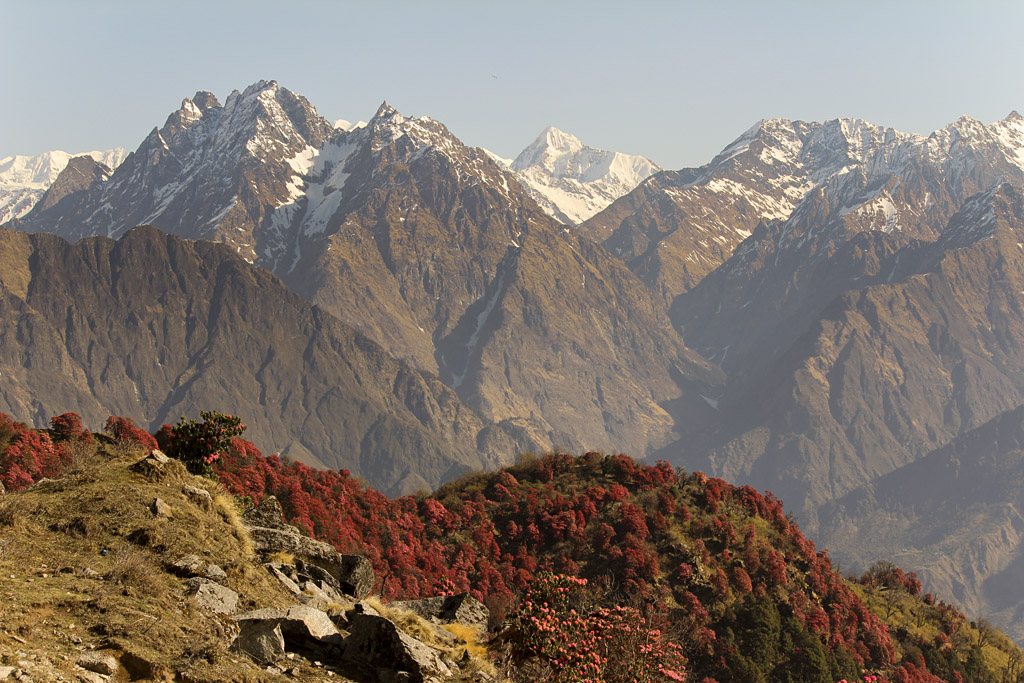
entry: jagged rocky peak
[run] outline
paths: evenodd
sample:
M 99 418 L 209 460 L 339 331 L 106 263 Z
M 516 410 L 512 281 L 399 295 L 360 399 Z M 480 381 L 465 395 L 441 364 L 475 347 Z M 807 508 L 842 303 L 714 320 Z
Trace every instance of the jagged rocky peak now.
M 396 109 L 385 101 L 380 104 L 370 123 L 376 122 L 375 121 L 387 118 L 394 118 L 395 116 L 402 117 Z
M 215 108 L 219 108 L 221 105 L 215 95 L 208 91 L 197 91 L 195 95 L 192 97 L 192 101 L 200 110 L 204 112 L 209 109 Z
M 1018 233 L 1024 233 L 1024 195 L 1020 189 L 1009 183 L 1003 183 L 975 195 L 966 200 L 960 210 L 951 218 L 938 243 L 943 250 L 953 248 L 966 247 L 994 237 L 1001 226 Z
M 220 109 L 221 105 L 215 96 L 207 91 L 197 91 L 192 98 L 184 98 L 179 109 L 169 115 L 164 125 L 159 131 L 165 140 L 169 140 L 181 131 L 186 129 L 199 120 L 210 110 Z
M 184 98 L 179 109 L 169 115 L 164 124 L 159 130 L 161 137 L 167 142 L 202 118 L 204 114 L 204 110 L 197 106 L 193 100 L 188 98 Z
M 383 148 L 394 146 L 393 154 L 407 163 L 429 152 L 444 157 L 458 168 L 457 174 L 461 177 L 467 174 L 480 178 L 491 173 L 485 167 L 483 151 L 467 147 L 440 122 L 427 116 L 407 117 L 384 100 L 369 122 L 363 126 L 355 125 L 346 133 L 357 137 L 344 137 L 344 143 L 348 144 L 355 140 L 357 145 L 369 140 L 371 154 L 379 154 Z M 388 155 L 383 161 L 394 160 Z
M 139 224 L 151 224 L 185 237 L 222 241 L 252 260 L 265 210 L 301 197 L 304 177 L 321 146 L 335 131 L 307 100 L 270 81 L 258 81 L 241 92 L 233 91 L 222 107 L 212 93 L 201 91 L 182 101 L 181 107 L 168 117 L 162 128 L 155 128 L 108 180 L 75 203 L 75 217 L 64 211 L 36 211 L 24 216 L 21 230 L 54 232 L 73 240 L 92 234 L 119 235 Z

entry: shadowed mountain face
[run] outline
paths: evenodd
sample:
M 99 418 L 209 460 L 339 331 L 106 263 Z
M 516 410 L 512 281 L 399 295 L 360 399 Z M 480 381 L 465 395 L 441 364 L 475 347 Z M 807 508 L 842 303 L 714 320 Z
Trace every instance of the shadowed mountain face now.
M 274 450 L 308 462 L 351 469 L 385 490 L 399 493 L 436 485 L 467 468 L 494 467 L 534 445 L 483 419 L 437 379 L 389 356 L 381 347 L 287 290 L 276 278 L 212 243 L 185 241 L 150 228 L 138 228 L 117 241 L 94 237 L 72 245 L 52 236 L 0 231 L 4 257 L 0 261 L 0 355 L 4 381 L 0 387 L 0 411 L 39 423 L 70 409 L 81 413 L 89 424 L 99 426 L 110 414 L 133 416 L 151 429 L 209 408 L 230 410 L 247 418 L 251 434 Z
M 909 134 L 854 119 L 841 119 L 820 123 L 771 119 L 753 126 L 704 167 L 656 174 L 582 225 L 580 230 L 619 256 L 670 306 L 724 262 L 760 224 L 783 220 L 787 227 L 755 235 L 751 243 L 763 251 L 763 240 L 801 242 L 810 226 L 793 231 L 789 219 L 808 196 L 821 195 L 802 215 L 817 229 L 841 230 L 850 235 L 861 230 L 897 232 L 910 237 L 933 238 L 967 196 L 988 188 L 999 180 L 1024 183 L 1024 118 L 1017 114 L 987 127 L 967 116 L 928 136 Z M 688 324 L 687 315 L 674 315 L 677 324 Z M 735 268 L 722 271 L 722 276 L 736 277 Z
M 901 248 L 887 240 L 862 236 L 836 253 L 847 253 L 840 261 L 849 267 L 851 250 L 860 250 L 860 261 L 876 272 L 863 287 L 836 296 L 769 367 L 760 372 L 732 378 L 719 406 L 724 418 L 701 445 L 693 465 L 772 489 L 804 514 L 813 528 L 813 508 L 923 455 L 997 415 L 1024 403 L 1024 247 L 1024 206 L 1020 191 L 1006 184 L 970 199 L 934 243 L 911 243 Z
M 1003 414 L 936 451 L 842 497 L 821 509 L 821 534 L 846 568 L 859 568 L 881 558 L 917 568 L 930 590 L 955 600 L 973 614 L 986 614 L 992 620 L 1006 625 L 1007 633 L 1018 641 L 1024 640 L 1024 425 L 1024 406 Z

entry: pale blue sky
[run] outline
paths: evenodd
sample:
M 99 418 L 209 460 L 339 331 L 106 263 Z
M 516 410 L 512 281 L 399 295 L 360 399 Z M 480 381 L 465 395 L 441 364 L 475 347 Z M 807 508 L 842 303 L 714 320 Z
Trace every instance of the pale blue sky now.
M 848 115 L 913 132 L 927 133 L 966 113 L 989 123 L 1024 105 L 1024 2 L 1014 1 L 705 2 L 533 2 L 528 0 L 445 2 L 229 2 L 180 0 L 176 2 L 0 0 L 3 53 L 0 63 L 0 157 L 59 149 L 71 152 L 122 146 L 132 149 L 186 97 L 203 88 L 224 100 L 229 93 L 264 77 L 306 96 L 327 119 L 368 119 L 384 99 L 407 115 L 428 115 L 445 123 L 462 141 L 511 157 L 552 124 L 595 146 L 644 155 L 669 169 L 702 164 L 759 119 L 780 116 L 817 121 Z

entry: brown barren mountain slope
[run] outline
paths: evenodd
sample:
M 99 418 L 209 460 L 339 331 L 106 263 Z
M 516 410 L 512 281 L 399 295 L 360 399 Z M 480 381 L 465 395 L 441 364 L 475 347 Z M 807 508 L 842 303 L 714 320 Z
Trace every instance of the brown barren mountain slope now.
M 39 423 L 68 410 L 81 413 L 89 425 L 99 426 L 111 414 L 132 417 L 150 429 L 212 407 L 231 405 L 251 420 L 251 433 L 275 451 L 332 467 L 345 467 L 390 491 L 409 491 L 438 484 L 465 469 L 494 466 L 533 444 L 513 440 L 506 431 L 481 418 L 438 379 L 391 357 L 382 348 L 286 289 L 275 277 L 235 256 L 225 246 L 182 240 L 149 227 L 134 230 L 117 242 L 95 237 L 71 245 L 54 236 L 0 231 L 4 257 L 0 261 L 0 369 L 0 410 L 22 420 Z
M 953 598 L 970 615 L 987 615 L 1017 641 L 1024 640 L 1024 406 L 1003 414 L 928 455 L 850 493 L 821 509 L 821 536 L 828 546 L 842 549 L 836 554 L 844 566 L 854 569 L 881 558 L 917 568 L 928 590 Z
M 1020 191 L 1007 184 L 967 201 L 935 245 L 912 245 L 900 253 L 909 272 L 899 281 L 852 290 L 836 298 L 769 371 L 741 395 L 724 399 L 720 407 L 731 423 L 723 422 L 705 450 L 704 466 L 715 472 L 774 490 L 807 515 L 818 504 L 840 496 L 923 455 L 1024 401 L 1024 295 L 1024 200 Z M 813 515 L 803 525 L 813 527 Z

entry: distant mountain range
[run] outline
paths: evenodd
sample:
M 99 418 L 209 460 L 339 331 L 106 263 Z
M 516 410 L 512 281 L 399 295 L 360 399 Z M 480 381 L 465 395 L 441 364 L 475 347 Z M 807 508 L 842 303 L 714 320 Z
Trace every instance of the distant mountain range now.
M 268 292 L 285 285 L 318 308 L 284 294 L 268 296 L 231 327 L 230 339 L 258 339 L 256 307 L 271 307 L 296 339 L 281 331 L 238 366 L 228 343 L 208 349 L 200 367 L 193 348 L 176 361 L 221 389 L 201 396 L 229 401 L 232 374 L 258 377 L 273 348 L 292 348 L 291 379 L 307 398 L 282 417 L 283 395 L 252 388 L 229 408 L 267 417 L 281 443 L 302 443 L 310 462 L 344 463 L 391 491 L 435 484 L 460 468 L 512 459 L 517 449 L 619 450 L 774 490 L 817 538 L 854 566 L 865 537 L 877 519 L 895 519 L 881 549 L 916 547 L 914 519 L 894 497 L 877 495 L 877 516 L 854 517 L 847 498 L 918 466 L 1024 405 L 1024 118 L 1015 113 L 989 126 L 965 117 L 928 136 L 904 133 L 851 118 L 816 124 L 778 119 L 760 121 L 702 168 L 662 171 L 645 159 L 595 150 L 552 127 L 512 162 L 464 145 L 437 120 L 406 117 L 384 103 L 367 124 L 329 123 L 304 98 L 268 80 L 232 93 L 222 105 L 210 92 L 192 96 L 113 171 L 88 157 L 69 164 L 31 212 L 7 225 L 28 232 L 52 232 L 72 241 L 101 234 L 111 266 L 75 261 L 75 268 L 95 269 L 111 297 L 123 277 L 105 275 L 130 254 L 153 254 L 159 276 L 190 280 L 197 270 L 170 254 L 201 248 L 185 241 L 163 256 L 153 231 L 129 232 L 145 223 L 182 238 L 223 243 L 217 258 L 241 273 L 241 258 L 278 276 L 252 275 Z M 75 325 L 74 303 L 46 313 L 49 343 L 12 344 L 2 371 L 23 380 L 0 397 L 0 410 L 34 420 L 72 394 L 98 416 L 109 406 L 153 425 L 185 402 L 174 393 L 178 375 L 161 378 L 152 409 L 114 401 L 129 383 L 104 395 L 86 370 L 74 393 L 55 379 L 29 378 L 28 356 L 85 359 L 100 325 Z M 1000 551 L 983 563 L 952 518 L 939 532 L 951 556 L 977 559 L 971 573 L 913 555 L 927 581 L 953 590 L 963 604 L 993 609 L 1011 620 L 1021 604 L 1009 588 L 1024 580 L 1024 548 L 997 523 L 989 542 Z M 416 373 L 418 389 L 338 377 L 349 402 L 337 407 L 318 393 L 325 368 L 348 364 L 353 344 L 330 342 L 314 365 L 301 344 L 323 344 L 305 321 L 309 309 L 333 321 L 319 323 L 380 345 L 376 365 Z M 42 237 L 28 247 L 10 233 L 3 286 L 13 297 L 9 330 L 29 323 L 41 282 L 61 278 L 60 270 L 38 271 Z M 207 294 L 186 297 L 198 316 L 224 287 L 211 274 Z M 942 505 L 939 484 L 913 492 L 915 509 Z M 331 415 L 393 415 L 411 430 L 347 417 L 329 426 Z M 122 296 L 117 304 L 151 326 L 161 318 Z M 150 355 L 116 371 L 134 379 L 149 373 Z M 1006 520 L 1021 512 L 1016 499 L 999 498 Z M 316 437 L 305 438 L 307 415 L 320 414 Z M 970 440 L 996 457 L 1002 445 Z M 996 504 L 978 495 L 964 510 Z M 438 409 L 410 409 L 414 396 Z M 454 444 L 448 460 L 439 454 L 447 438 Z M 433 455 L 418 460 L 414 442 Z
M 119 147 L 108 151 L 93 151 L 80 154 L 71 154 L 58 150 L 51 151 L 35 156 L 11 156 L 0 159 L 0 224 L 22 217 L 29 212 L 68 164 L 73 157 L 88 156 L 112 170 L 117 167 L 128 152 Z

